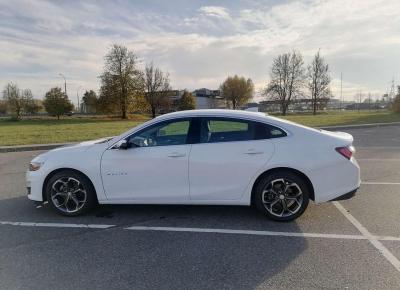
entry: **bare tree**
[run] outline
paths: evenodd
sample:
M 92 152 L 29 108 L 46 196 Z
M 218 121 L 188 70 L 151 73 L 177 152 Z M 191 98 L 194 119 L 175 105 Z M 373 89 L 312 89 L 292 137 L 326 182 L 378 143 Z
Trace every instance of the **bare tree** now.
M 17 85 L 12 83 L 8 83 L 5 87 L 3 91 L 3 98 L 7 105 L 8 110 L 11 111 L 15 118 L 16 119 L 20 119 L 21 113 L 23 109 L 24 105 L 24 99 L 23 95 Z
M 220 88 L 221 92 L 221 96 L 226 100 L 232 104 L 233 109 L 234 109 L 245 104 L 253 97 L 254 91 L 254 86 L 252 81 L 250 78 L 246 80 L 244 77 L 240 77 L 236 75 L 232 77 L 230 76 L 221 84 Z
M 41 103 L 41 101 L 33 98 L 33 95 L 30 89 L 25 89 L 20 93 L 22 94 L 23 102 L 23 109 L 26 114 L 30 114 L 31 115 L 35 114 L 42 108 Z
M 0 100 L 0 115 L 2 114 L 6 114 L 7 112 L 7 105 L 6 101 L 2 100 Z
M 169 101 L 167 95 L 170 90 L 169 79 L 168 73 L 163 73 L 158 67 L 154 67 L 153 63 L 151 63 L 147 65 L 146 64 L 144 80 L 145 84 L 145 98 L 150 107 L 152 116 L 154 118 L 159 110 L 164 107 L 168 107 Z
M 329 85 L 331 80 L 329 74 L 329 68 L 325 61 L 323 57 L 321 57 L 319 50 L 314 57 L 312 63 L 308 67 L 307 75 L 308 83 L 307 85 L 311 95 L 312 104 L 313 110 L 313 114 L 315 115 L 318 108 L 320 108 L 323 103 L 326 103 L 330 96 L 330 90 Z
M 107 107 L 105 110 L 113 111 L 116 107 L 120 110 L 122 119 L 126 119 L 128 107 L 133 101 L 136 94 L 142 92 L 143 88 L 143 77 L 141 72 L 137 68 L 137 59 L 133 51 L 129 51 L 126 47 L 120 45 L 114 44 L 108 53 L 105 57 L 104 73 L 100 76 L 101 80 L 101 85 L 100 96 L 103 105 Z
M 293 52 L 280 55 L 273 60 L 270 76 L 271 80 L 264 91 L 264 95 L 269 99 L 278 101 L 281 108 L 282 115 L 286 115 L 288 107 L 294 99 L 301 95 L 301 91 L 304 84 L 304 69 L 303 67 L 304 63 L 301 55 L 299 52 L 293 51 Z

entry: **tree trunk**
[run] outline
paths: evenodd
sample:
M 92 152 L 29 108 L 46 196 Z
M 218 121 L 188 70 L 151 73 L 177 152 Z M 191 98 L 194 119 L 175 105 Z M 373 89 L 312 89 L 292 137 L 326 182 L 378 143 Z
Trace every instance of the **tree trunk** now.
M 121 111 L 122 114 L 121 118 L 123 119 L 127 119 L 126 106 L 126 102 L 125 97 L 122 102 Z
M 21 110 L 19 106 L 17 106 L 16 113 L 16 118 L 19 119 L 20 119 L 21 111 Z
M 286 114 L 287 108 L 285 104 L 283 104 L 282 107 L 282 115 L 285 116 Z
M 315 98 L 313 98 L 313 115 L 316 115 L 317 107 L 317 99 Z
M 233 110 L 236 110 L 236 102 L 237 101 L 233 100 L 232 101 Z
M 152 118 L 155 118 L 156 116 L 156 110 L 154 106 L 152 106 L 151 109 L 152 114 Z
M 61 119 L 60 118 L 60 115 L 57 115 L 57 120 Z

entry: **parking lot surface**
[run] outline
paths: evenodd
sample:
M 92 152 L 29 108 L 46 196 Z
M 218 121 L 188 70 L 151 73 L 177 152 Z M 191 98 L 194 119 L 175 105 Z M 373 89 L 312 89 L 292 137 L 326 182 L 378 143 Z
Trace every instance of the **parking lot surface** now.
M 71 218 L 62 217 L 52 212 L 46 205 L 38 208 L 26 198 L 24 177 L 28 162 L 40 151 L 8 153 L 0 153 L 0 289 L 226 289 L 400 289 L 400 125 L 343 130 L 355 136 L 356 157 L 360 165 L 363 183 L 356 196 L 350 200 L 317 205 L 311 204 L 303 216 L 293 222 L 287 223 L 272 222 L 252 208 L 221 206 L 101 206 L 86 216 Z

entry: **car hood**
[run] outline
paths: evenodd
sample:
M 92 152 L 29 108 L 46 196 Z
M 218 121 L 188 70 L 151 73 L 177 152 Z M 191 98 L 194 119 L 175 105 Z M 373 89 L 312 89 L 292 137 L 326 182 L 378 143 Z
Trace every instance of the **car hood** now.
M 68 145 L 53 149 L 44 153 L 39 155 L 31 161 L 44 161 L 50 157 L 51 157 L 62 154 L 62 155 L 79 152 L 84 152 L 92 148 L 99 147 L 104 148 L 102 147 L 106 148 L 110 145 L 108 143 L 113 137 L 104 137 L 106 138 L 101 138 L 99 139 L 86 141 L 74 144 Z
M 49 151 L 50 152 L 62 151 L 69 150 L 76 150 L 85 151 L 94 146 L 95 145 L 108 145 L 108 141 L 114 138 L 115 137 L 104 137 L 106 138 L 101 138 L 99 139 L 86 141 L 70 145 L 68 145 Z

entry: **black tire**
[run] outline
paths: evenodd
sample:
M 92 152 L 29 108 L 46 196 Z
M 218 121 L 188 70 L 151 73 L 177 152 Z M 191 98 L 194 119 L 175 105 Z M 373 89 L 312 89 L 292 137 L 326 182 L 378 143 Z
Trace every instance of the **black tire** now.
M 96 192 L 90 180 L 84 175 L 72 170 L 63 170 L 53 175 L 48 181 L 45 188 L 46 199 L 53 210 L 62 215 L 67 216 L 78 216 L 84 214 L 93 209 L 97 202 Z M 65 210 L 63 205 L 62 201 L 68 200 L 65 204 Z
M 264 213 L 269 218 L 276 221 L 285 222 L 294 220 L 303 214 L 307 207 L 309 202 L 310 190 L 304 178 L 290 171 L 279 170 L 263 177 L 258 183 L 255 188 L 254 197 L 253 201 L 258 210 Z M 285 213 L 280 216 L 281 211 Z

